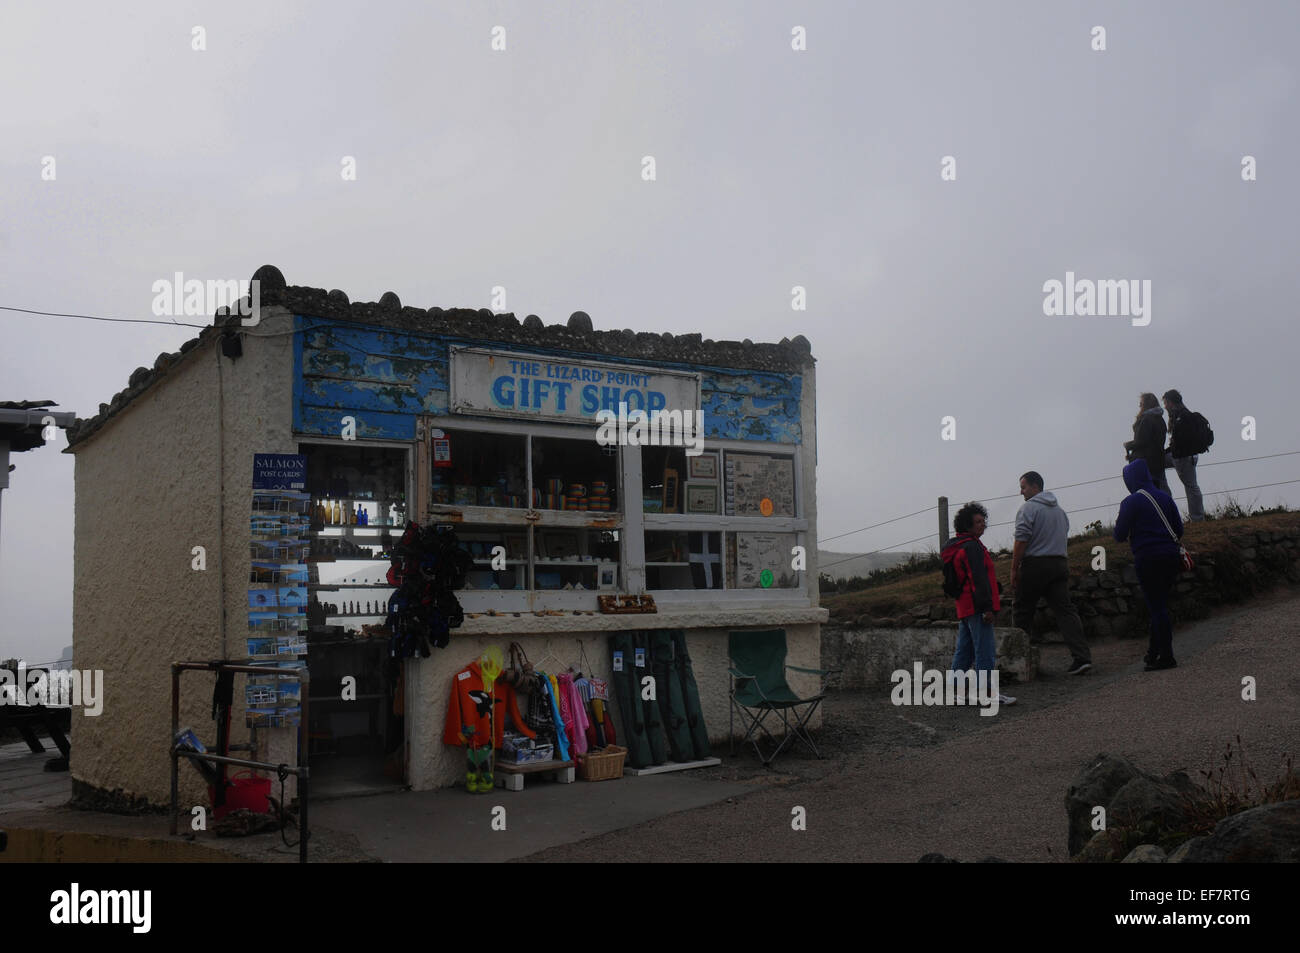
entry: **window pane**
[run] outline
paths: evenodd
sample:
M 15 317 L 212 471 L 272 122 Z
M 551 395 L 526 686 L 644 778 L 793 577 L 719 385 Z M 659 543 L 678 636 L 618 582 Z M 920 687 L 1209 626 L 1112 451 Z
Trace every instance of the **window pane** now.
M 593 439 L 579 439 L 535 437 L 532 442 L 534 504 L 538 509 L 607 512 L 618 510 L 617 496 L 619 459 L 617 447 L 603 447 Z
M 793 456 L 786 455 L 739 453 L 727 450 L 724 465 L 724 492 L 727 514 L 741 516 L 777 516 L 792 517 L 796 515 Z
M 547 528 L 534 529 L 536 540 L 535 581 L 537 590 L 571 590 L 612 591 L 621 587 L 620 542 L 618 530 Z
M 442 430 L 444 437 L 432 437 L 430 501 L 434 505 L 486 506 L 524 509 L 527 504 L 526 461 L 525 438 L 521 436 L 465 430 Z
M 722 589 L 721 532 L 654 531 L 645 533 L 646 575 L 648 589 Z
M 643 447 L 642 452 L 642 504 L 644 512 L 661 513 L 684 513 L 684 490 L 687 474 L 687 457 L 683 447 Z
M 728 577 L 733 588 L 746 589 L 776 589 L 797 588 L 800 584 L 800 573 L 790 568 L 793 557 L 792 550 L 798 539 L 797 534 L 727 533 Z

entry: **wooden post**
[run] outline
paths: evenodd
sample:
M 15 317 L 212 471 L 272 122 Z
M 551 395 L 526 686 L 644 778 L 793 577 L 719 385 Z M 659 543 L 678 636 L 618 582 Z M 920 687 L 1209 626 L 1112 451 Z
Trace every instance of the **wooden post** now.
M 948 499 L 946 496 L 940 496 L 938 499 L 939 545 L 941 550 L 947 545 L 949 538 Z

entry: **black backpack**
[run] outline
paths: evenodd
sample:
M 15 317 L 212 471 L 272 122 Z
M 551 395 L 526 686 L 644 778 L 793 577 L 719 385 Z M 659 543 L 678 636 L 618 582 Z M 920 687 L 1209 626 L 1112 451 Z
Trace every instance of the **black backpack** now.
M 955 599 L 961 596 L 965 585 L 964 580 L 959 579 L 955 566 L 955 556 L 961 550 L 961 543 L 950 546 L 942 552 L 943 572 L 942 592 L 948 597 Z
M 1214 435 L 1205 417 L 1198 412 L 1188 412 L 1185 424 L 1180 420 L 1181 438 L 1178 442 L 1178 449 L 1180 453 L 1189 456 L 1204 453 L 1213 445 Z

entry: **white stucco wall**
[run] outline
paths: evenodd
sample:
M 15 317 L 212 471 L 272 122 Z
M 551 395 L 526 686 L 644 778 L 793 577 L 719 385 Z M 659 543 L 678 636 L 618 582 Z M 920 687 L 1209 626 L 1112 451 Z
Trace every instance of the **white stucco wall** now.
M 104 670 L 104 708 L 97 718 L 73 712 L 71 774 L 77 781 L 162 805 L 169 801 L 171 662 L 244 656 L 247 616 L 248 547 L 253 452 L 292 451 L 291 416 L 292 340 L 289 335 L 261 338 L 244 337 L 244 356 L 235 361 L 220 357 L 215 341 L 199 345 L 87 440 L 75 446 L 74 668 Z M 190 672 L 182 677 L 181 726 L 190 726 L 210 745 L 216 738 L 211 713 L 213 676 Z M 196 771 L 181 763 L 181 804 L 207 803 L 207 793 Z M 271 333 L 290 328 L 288 315 L 267 308 L 255 333 Z M 231 732 L 236 741 L 244 741 L 241 677 L 236 680 L 236 709 Z M 206 570 L 194 571 L 192 547 L 206 547 Z M 225 481 L 224 534 L 218 514 L 221 478 Z M 220 443 L 224 443 L 224 469 L 217 466 Z M 218 360 L 225 397 L 219 401 Z

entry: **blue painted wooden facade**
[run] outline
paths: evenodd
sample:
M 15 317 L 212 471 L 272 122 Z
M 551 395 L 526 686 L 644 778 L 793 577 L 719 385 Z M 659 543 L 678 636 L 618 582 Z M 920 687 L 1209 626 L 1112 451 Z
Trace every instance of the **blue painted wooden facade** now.
M 413 441 L 417 415 L 449 415 L 449 345 L 462 345 L 549 356 L 700 373 L 706 439 L 732 439 L 791 444 L 802 443 L 800 412 L 802 375 L 620 358 L 596 352 L 587 353 L 531 348 L 511 343 L 434 336 L 407 331 L 297 316 L 294 357 L 294 431 L 306 435 L 338 436 L 341 416 L 355 416 L 358 438 Z

